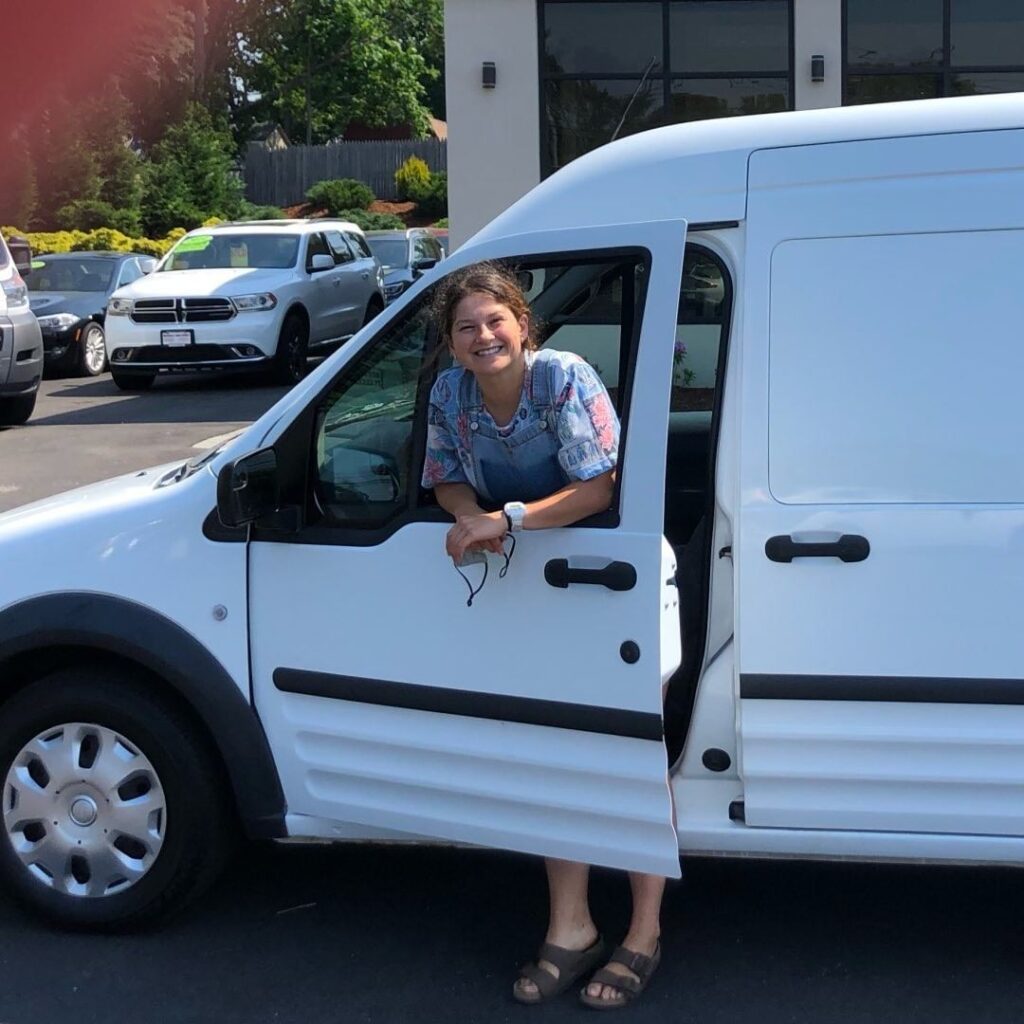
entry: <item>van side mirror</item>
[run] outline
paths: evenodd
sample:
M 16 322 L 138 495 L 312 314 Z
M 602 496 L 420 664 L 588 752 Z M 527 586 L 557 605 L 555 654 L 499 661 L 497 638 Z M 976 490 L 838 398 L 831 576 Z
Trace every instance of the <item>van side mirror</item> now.
M 273 448 L 267 448 L 245 455 L 228 463 L 219 471 L 217 486 L 217 508 L 220 521 L 227 527 L 242 527 L 280 509 L 280 495 L 276 454 Z

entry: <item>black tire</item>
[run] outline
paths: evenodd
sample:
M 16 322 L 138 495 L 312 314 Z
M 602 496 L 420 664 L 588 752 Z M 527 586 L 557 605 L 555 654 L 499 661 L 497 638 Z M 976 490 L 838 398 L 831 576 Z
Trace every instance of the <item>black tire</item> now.
M 100 376 L 107 368 L 105 351 L 102 360 L 98 360 L 90 367 L 89 345 L 97 345 L 101 347 L 104 345 L 104 333 L 103 328 L 99 323 L 91 322 L 83 329 L 79 342 L 76 370 L 81 376 L 90 377 Z
M 111 375 L 114 383 L 121 391 L 144 391 L 149 389 L 152 385 L 155 378 L 155 374 L 129 374 L 119 373 L 117 370 L 111 369 Z
M 275 382 L 282 385 L 291 386 L 301 381 L 306 374 L 308 366 L 308 328 L 303 317 L 297 313 L 289 313 L 282 326 L 274 358 L 274 367 L 273 374 Z
M 384 304 L 378 296 L 373 296 L 368 303 L 362 326 L 366 326 L 378 315 L 384 310 Z
M 214 880 L 231 848 L 233 814 L 222 784 L 223 770 L 193 723 L 176 708 L 152 692 L 152 680 L 126 671 L 86 668 L 61 670 L 28 686 L 0 708 L 0 778 L 5 816 L 0 836 L 0 874 L 7 890 L 29 908 L 64 928 L 121 931 L 154 925 L 184 908 Z M 113 771 L 101 755 L 105 749 L 125 749 L 113 741 L 114 734 L 153 770 L 156 781 L 146 793 L 161 808 L 148 815 L 145 836 L 155 857 L 135 880 L 110 893 L 74 894 L 65 890 L 72 884 L 91 884 L 91 863 L 111 871 L 107 850 L 124 841 L 117 802 L 141 798 L 131 791 L 126 797 L 124 787 L 138 783 L 110 780 L 135 777 L 137 761 Z M 33 793 L 25 790 L 25 765 L 43 745 L 27 748 L 35 740 L 74 722 L 102 737 L 89 764 L 84 740 L 74 748 L 54 746 L 52 773 L 32 774 Z M 66 886 L 42 880 L 39 867 L 31 868 L 20 858 L 36 856 L 24 843 L 49 845 L 49 863 L 60 860 L 77 835 L 85 839 L 85 882 L 76 872 L 74 855 L 67 855 Z M 27 793 L 25 806 L 43 817 L 28 826 L 16 819 L 18 785 Z M 84 827 L 73 816 L 81 813 L 82 789 L 96 798 L 86 810 L 95 819 Z M 20 776 L 12 771 L 15 763 L 23 765 Z
M 0 398 L 0 426 L 14 426 L 26 423 L 34 411 L 38 392 L 34 392 L 30 395 L 18 396 L 6 398 Z

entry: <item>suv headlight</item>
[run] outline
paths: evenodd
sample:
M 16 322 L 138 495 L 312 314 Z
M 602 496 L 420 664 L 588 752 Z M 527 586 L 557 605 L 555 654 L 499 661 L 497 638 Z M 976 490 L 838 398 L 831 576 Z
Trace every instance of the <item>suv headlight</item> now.
M 48 331 L 64 331 L 79 323 L 82 318 L 66 312 L 36 317 L 41 328 Z
M 107 315 L 129 315 L 133 312 L 134 304 L 134 300 L 130 298 L 112 298 L 108 304 L 107 311 Z
M 277 304 L 276 296 L 272 293 L 266 292 L 231 297 L 231 300 L 237 312 L 256 311 L 265 311 L 273 309 Z
M 385 296 L 389 301 L 397 297 L 403 293 L 406 288 L 405 282 L 396 282 L 398 283 L 386 284 L 384 287 Z

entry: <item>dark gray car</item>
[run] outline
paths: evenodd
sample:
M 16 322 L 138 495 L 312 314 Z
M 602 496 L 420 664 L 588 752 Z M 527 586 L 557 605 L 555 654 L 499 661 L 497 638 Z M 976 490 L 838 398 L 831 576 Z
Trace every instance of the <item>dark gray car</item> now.
M 27 289 L 4 241 L 0 236 L 0 427 L 26 423 L 33 411 L 43 368 L 43 349 L 40 329 L 29 304 Z
M 412 285 L 424 271 L 434 266 L 444 258 L 444 253 L 435 236 L 425 228 L 388 231 L 370 231 L 365 234 L 371 250 L 381 265 L 384 272 L 384 286 L 386 302 L 390 303 Z
M 76 375 L 95 376 L 103 372 L 107 365 L 104 328 L 107 304 L 112 291 L 139 279 L 157 264 L 154 258 L 137 254 L 109 252 L 71 252 L 34 257 L 25 279 L 30 295 L 31 308 L 38 319 L 43 339 L 45 366 L 49 375 L 59 376 Z

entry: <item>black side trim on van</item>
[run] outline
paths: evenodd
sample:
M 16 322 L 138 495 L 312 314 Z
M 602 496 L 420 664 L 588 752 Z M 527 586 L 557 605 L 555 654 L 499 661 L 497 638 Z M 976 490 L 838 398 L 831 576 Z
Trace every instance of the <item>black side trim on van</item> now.
M 663 735 L 661 716 L 656 714 L 546 700 L 476 692 L 278 667 L 272 672 L 276 689 L 286 692 L 368 704 L 566 729 L 661 742 Z
M 248 699 L 220 662 L 186 630 L 143 605 L 110 595 L 71 592 L 33 598 L 0 611 L 0 700 L 12 658 L 45 672 L 47 665 L 58 663 L 61 648 L 75 648 L 75 658 L 82 659 L 81 648 L 116 654 L 145 668 L 165 681 L 191 708 L 204 723 L 221 756 L 234 793 L 236 805 L 247 834 L 253 838 L 278 838 L 286 836 L 284 797 L 270 747 L 259 720 Z
M 788 700 L 832 700 L 841 701 L 1024 705 L 1024 679 L 880 676 L 802 675 L 745 674 L 740 677 L 740 696 L 745 699 Z
M 687 235 L 696 232 L 703 232 L 715 230 L 739 228 L 739 221 L 715 221 L 713 222 L 698 222 L 687 225 Z

